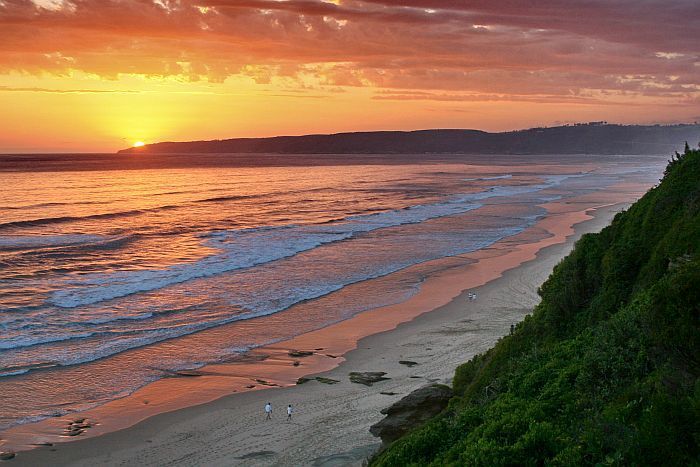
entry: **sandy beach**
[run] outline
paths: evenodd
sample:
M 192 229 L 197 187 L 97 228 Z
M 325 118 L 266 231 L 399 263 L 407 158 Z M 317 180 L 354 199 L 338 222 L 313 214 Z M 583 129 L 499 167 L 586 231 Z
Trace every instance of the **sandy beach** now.
M 367 429 L 383 417 L 379 411 L 428 382 L 450 383 L 456 366 L 492 346 L 515 323 L 519 322 L 538 301 L 536 290 L 581 234 L 601 230 L 628 202 L 618 202 L 595 206 L 592 199 L 579 199 L 573 203 L 545 205 L 550 214 L 526 231 L 478 252 L 448 259 L 453 265 L 426 279 L 418 295 L 401 304 L 372 310 L 336 324 L 250 353 L 245 360 L 204 367 L 196 377 L 166 378 L 145 387 L 130 396 L 73 417 L 62 417 L 15 428 L 2 434 L 6 443 L 33 435 L 34 442 L 52 444 L 19 453 L 12 463 L 19 465 L 358 465 L 380 445 Z M 57 436 L 61 428 L 82 417 L 94 425 L 78 440 Z M 383 371 L 388 379 L 368 386 L 350 382 L 347 375 L 354 371 Z M 273 421 L 265 421 L 263 406 L 268 400 L 274 406 Z M 307 357 L 289 356 L 289 350 L 306 350 L 314 353 Z M 286 421 L 286 405 L 292 403 L 295 409 L 292 422 Z M 467 290 L 478 295 L 475 301 L 467 299 Z M 301 376 L 311 379 L 303 384 L 294 383 Z M 411 367 L 398 361 L 416 362 Z
M 345 466 L 583 464 L 700 465 L 700 431 L 693 417 L 700 404 L 700 329 L 697 318 L 700 286 L 700 51 L 700 0 L 577 2 L 330 0 L 193 1 L 189 0 L 0 0 L 0 371 L 0 466 Z

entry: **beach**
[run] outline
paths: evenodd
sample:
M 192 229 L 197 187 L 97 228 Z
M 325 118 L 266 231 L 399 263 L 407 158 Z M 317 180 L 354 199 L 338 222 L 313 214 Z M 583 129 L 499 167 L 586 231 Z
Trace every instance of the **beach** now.
M 256 2 L 167 0 L 0 0 L 0 239 L 0 466 L 235 466 L 312 466 L 689 464 L 700 459 L 700 433 L 691 419 L 698 405 L 700 329 L 695 326 L 700 278 L 700 225 L 697 183 L 700 178 L 700 46 L 700 1 L 592 2 L 261 0 Z
M 379 411 L 428 382 L 450 383 L 455 367 L 489 348 L 538 303 L 537 289 L 582 233 L 598 231 L 632 200 L 619 200 L 597 205 L 584 195 L 578 202 L 546 204 L 549 214 L 528 230 L 479 251 L 450 260 L 460 263 L 428 278 L 422 285 L 420 292 L 406 302 L 361 313 L 352 318 L 251 352 L 247 360 L 204 367 L 198 377 L 165 378 L 145 387 L 130 396 L 79 415 L 100 424 L 86 431 L 87 439 L 43 446 L 21 453 L 12 461 L 18 465 L 330 465 L 360 465 L 380 444 L 368 431 L 370 426 L 383 418 Z M 369 386 L 349 382 L 349 372 L 382 371 L 388 379 Z M 254 390 L 226 395 L 224 388 L 243 376 L 259 380 Z M 79 417 L 61 417 L 44 422 L 45 434 Z M 148 416 L 143 406 L 158 407 L 155 411 L 167 411 L 133 424 L 140 417 Z M 273 406 L 273 421 L 265 421 L 263 407 L 268 400 Z M 306 357 L 291 357 L 289 350 L 306 350 L 314 353 Z M 285 421 L 287 403 L 296 408 L 291 422 Z M 303 375 L 310 380 L 300 385 L 292 382 Z M 41 443 L 42 432 L 33 427 L 37 443 Z M 468 300 L 467 291 L 477 293 L 477 300 Z M 119 425 L 134 425 L 119 430 Z M 129 417 L 132 411 L 140 416 Z

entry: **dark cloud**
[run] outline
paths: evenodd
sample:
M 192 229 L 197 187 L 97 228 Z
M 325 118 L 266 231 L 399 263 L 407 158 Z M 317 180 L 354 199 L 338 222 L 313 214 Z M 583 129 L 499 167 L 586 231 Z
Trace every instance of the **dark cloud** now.
M 612 95 L 628 98 L 640 96 L 695 104 L 700 90 L 700 3 L 696 0 L 591 0 L 587 1 L 465 0 L 349 0 L 336 3 L 312 0 L 69 0 L 60 7 L 44 8 L 29 0 L 0 0 L 0 72 L 63 73 L 80 70 L 110 78 L 126 73 L 221 81 L 232 75 L 247 76 L 264 85 L 279 76 L 300 80 L 311 75 L 323 86 L 371 86 L 380 88 L 430 91 L 432 96 L 448 96 L 458 91 L 510 98 L 588 102 L 602 102 Z

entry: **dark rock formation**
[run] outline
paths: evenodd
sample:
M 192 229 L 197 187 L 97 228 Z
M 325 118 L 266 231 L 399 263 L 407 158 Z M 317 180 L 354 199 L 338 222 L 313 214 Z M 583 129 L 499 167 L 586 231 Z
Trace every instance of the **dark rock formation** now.
M 63 435 L 64 436 L 72 437 L 80 435 L 93 426 L 86 418 L 80 418 L 72 421 L 64 428 Z
M 335 384 L 340 382 L 340 381 L 333 379 L 330 378 L 317 376 L 317 377 L 312 378 L 302 377 L 298 378 L 296 384 L 298 385 L 303 384 L 310 381 L 315 380 L 321 383 L 326 384 Z
M 335 384 L 339 382 L 338 380 L 330 379 L 332 378 L 320 377 L 315 377 L 316 381 L 317 381 L 324 384 Z
M 418 363 L 414 361 L 402 360 L 401 360 L 397 363 L 410 367 L 414 367 L 412 366 L 418 365 Z
M 255 379 L 256 382 L 261 385 L 271 387 L 279 387 L 279 385 L 275 383 L 269 382 L 265 380 L 261 379 Z
M 351 382 L 361 384 L 368 386 L 372 386 L 376 382 L 391 379 L 384 376 L 387 372 L 349 372 L 349 378 Z
M 152 368 L 153 370 L 162 371 L 168 377 L 197 377 L 202 376 L 206 374 L 198 370 L 190 370 L 186 369 L 180 370 L 176 370 L 160 368 Z
M 384 419 L 371 427 L 370 431 L 373 435 L 381 438 L 385 446 L 412 430 L 420 426 L 443 410 L 452 396 L 452 389 L 447 386 L 438 384 L 430 384 L 412 392 L 381 412 L 386 415 Z
M 235 458 L 241 460 L 260 459 L 269 458 L 278 454 L 274 451 L 270 451 L 267 450 L 263 451 L 259 451 L 251 452 Z

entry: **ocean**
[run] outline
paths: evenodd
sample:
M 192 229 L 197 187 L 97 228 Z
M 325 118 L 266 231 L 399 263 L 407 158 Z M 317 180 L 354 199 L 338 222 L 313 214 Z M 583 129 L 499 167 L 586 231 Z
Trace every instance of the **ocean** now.
M 660 179 L 664 158 L 623 156 L 278 155 L 67 155 L 0 156 L 0 419 L 0 429 L 90 408 L 126 395 L 173 370 L 197 368 L 349 318 L 357 313 L 408 300 L 434 270 L 433 261 L 483 249 L 530 228 L 547 213 L 542 205 L 626 186 L 650 186 Z

